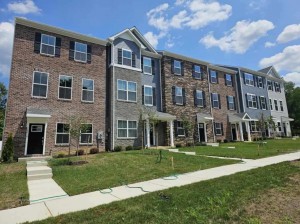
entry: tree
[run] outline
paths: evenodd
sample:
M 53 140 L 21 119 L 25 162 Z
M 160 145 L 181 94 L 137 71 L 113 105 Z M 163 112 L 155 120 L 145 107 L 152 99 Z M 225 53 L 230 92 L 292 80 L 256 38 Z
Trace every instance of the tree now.
M 2 160 L 5 162 L 13 162 L 14 152 L 14 147 L 12 134 L 10 133 L 7 139 L 3 148 L 2 156 Z
M 181 117 L 183 128 L 185 132 L 185 140 L 187 146 L 188 144 L 189 136 L 195 136 L 193 134 L 194 127 L 191 121 L 183 114 L 182 113 Z M 194 141 L 193 142 L 194 144 Z
M 4 125 L 5 113 L 7 93 L 7 90 L 4 84 L 0 82 L 0 141 L 2 138 L 3 131 Z

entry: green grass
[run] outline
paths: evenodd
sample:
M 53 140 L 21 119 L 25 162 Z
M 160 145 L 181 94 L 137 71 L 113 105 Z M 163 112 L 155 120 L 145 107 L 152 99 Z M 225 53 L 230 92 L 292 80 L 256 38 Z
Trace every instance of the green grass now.
M 155 149 L 151 155 L 148 151 L 144 155 L 142 151 L 133 151 L 113 153 L 105 153 L 88 156 L 88 164 L 77 166 L 64 165 L 67 159 L 54 159 L 50 161 L 53 172 L 53 178 L 69 195 L 73 195 L 111 187 L 119 186 L 123 183 L 134 183 L 174 174 L 179 174 L 202 169 L 206 169 L 218 166 L 236 163 L 237 161 L 216 159 L 192 156 L 164 151 L 161 163 L 156 163 L 157 158 L 156 151 Z M 173 155 L 174 161 L 174 171 L 172 168 L 170 159 Z M 80 159 L 84 159 L 84 156 L 79 158 L 73 157 L 72 160 Z
M 27 185 L 27 180 L 25 163 L 18 162 L 20 163 L 9 163 L 11 164 L 0 163 L 0 210 L 5 209 L 16 207 L 21 205 L 20 202 L 20 197 L 24 197 L 23 198 L 28 200 L 29 198 L 28 190 Z M 26 202 L 22 204 L 28 204 L 28 202 Z
M 290 163 L 283 163 L 253 170 L 198 183 L 178 188 L 178 187 L 158 192 L 150 193 L 139 197 L 121 201 L 79 212 L 59 216 L 35 223 L 44 224 L 56 223 L 60 224 L 73 223 L 98 223 L 147 223 L 151 224 L 168 223 L 253 223 L 260 223 L 258 218 L 249 217 L 245 209 L 250 202 L 271 189 L 278 189 L 284 186 L 290 181 L 289 177 L 297 174 L 300 170 L 300 166 L 295 166 Z M 161 199 L 161 194 L 167 196 L 169 200 Z
M 300 139 L 295 140 L 289 139 L 280 139 L 276 140 L 266 140 L 267 143 L 260 146 L 258 151 L 258 142 L 245 142 L 225 143 L 221 143 L 219 147 L 203 146 L 188 147 L 180 148 L 180 151 L 195 151 L 199 155 L 205 155 L 216 156 L 229 157 L 242 158 L 255 159 L 273 156 L 277 155 L 296 151 L 300 149 Z M 230 147 L 232 146 L 236 147 L 234 149 L 226 147 Z

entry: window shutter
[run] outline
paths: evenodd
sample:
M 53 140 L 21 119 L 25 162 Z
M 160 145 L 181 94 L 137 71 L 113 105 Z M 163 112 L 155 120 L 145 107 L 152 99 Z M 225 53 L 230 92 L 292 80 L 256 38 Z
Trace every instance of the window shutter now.
M 151 59 L 152 73 L 152 75 L 155 75 L 155 60 L 153 59 Z
M 259 95 L 259 105 L 262 110 L 261 98 Z
M 90 65 L 92 58 L 92 49 L 91 45 L 87 45 L 87 63 L 89 63 Z
M 265 84 L 266 80 L 263 76 L 262 79 L 263 88 L 265 88 Z
M 55 57 L 60 57 L 61 42 L 61 38 L 57 38 L 56 36 L 55 54 Z
M 236 97 L 233 97 L 234 106 L 234 110 L 236 110 Z
M 146 104 L 144 102 L 144 85 L 142 85 L 142 105 Z
M 273 86 L 274 88 L 273 83 L 273 82 L 271 80 L 271 87 L 272 91 L 274 90 Z
M 281 87 L 280 83 L 278 83 L 279 89 L 280 94 L 281 92 Z
M 178 128 L 177 130 L 178 125 L 178 121 L 176 120 L 175 119 L 174 124 L 175 135 L 177 138 L 178 134 Z
M 253 75 L 254 86 L 256 86 L 256 83 L 257 79 L 256 81 L 257 77 Z
M 122 64 L 122 49 L 118 48 L 118 64 Z
M 213 122 L 213 130 L 215 137 L 216 135 L 216 124 L 217 123 Z
M 249 108 L 248 96 L 249 95 L 245 94 L 245 99 L 247 108 Z
M 222 136 L 224 136 L 223 123 L 221 123 L 221 130 Z
M 192 77 L 195 78 L 195 65 L 192 65 Z
M 268 110 L 267 98 L 263 98 L 265 99 L 266 110 Z
M 226 87 L 227 85 L 226 74 L 224 74 L 224 81 Z
M 156 106 L 156 88 L 154 87 L 152 87 L 153 101 L 153 106 Z
M 259 109 L 259 104 L 257 95 L 256 97 L 255 95 L 256 99 L 256 104 L 257 104 L 256 108 Z
M 216 72 L 216 83 L 219 83 L 218 77 L 219 75 L 217 71 Z
M 183 105 L 186 105 L 186 99 L 185 92 L 185 88 L 182 88 L 183 101 Z
M 227 108 L 229 111 L 229 98 L 230 97 L 226 96 L 227 104 Z
M 211 107 L 214 108 L 213 101 L 213 94 L 212 93 L 210 94 L 211 98 Z
M 197 99 L 197 90 L 194 90 L 194 104 L 196 108 L 198 106 Z
M 34 50 L 35 53 L 40 53 L 41 38 L 41 33 L 37 32 L 35 34 Z
M 74 56 L 75 42 L 74 41 L 70 41 L 69 52 L 69 60 L 74 60 Z
M 175 91 L 175 86 L 172 86 L 172 97 L 173 103 L 175 106 L 176 102 Z
M 181 75 L 184 76 L 184 64 L 185 63 L 181 62 Z
M 132 54 L 132 67 L 136 67 L 136 55 L 133 51 Z
M 233 88 L 235 85 L 234 83 L 235 77 L 234 75 L 231 75 L 232 85 Z
M 171 73 L 174 74 L 174 59 L 171 59 Z
M 220 94 L 218 94 L 219 107 L 220 110 L 221 108 L 221 103 L 220 98 Z
M 244 84 L 246 84 L 245 73 L 243 73 Z
M 143 74 L 143 70 L 144 66 L 143 68 L 144 61 L 143 63 L 144 57 L 143 55 L 141 58 L 141 69 Z
M 202 91 L 203 101 L 203 107 L 206 107 L 206 100 L 205 93 L 206 92 Z

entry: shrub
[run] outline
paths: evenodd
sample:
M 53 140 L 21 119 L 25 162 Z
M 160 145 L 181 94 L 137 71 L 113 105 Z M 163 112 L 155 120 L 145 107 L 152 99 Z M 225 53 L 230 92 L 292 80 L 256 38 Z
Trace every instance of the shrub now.
M 5 162 L 13 162 L 14 152 L 13 138 L 11 133 L 10 133 L 7 139 L 3 148 L 2 156 L 2 160 Z
M 133 150 L 141 150 L 142 148 L 142 146 L 137 146 L 133 147 Z
M 79 156 L 84 155 L 84 150 L 83 149 L 79 149 L 77 153 L 78 153 Z
M 119 152 L 122 151 L 122 146 L 115 146 L 114 150 L 115 152 Z
M 223 140 L 224 143 L 228 143 L 228 140 L 226 139 Z
M 90 154 L 97 154 L 98 152 L 98 148 L 91 148 L 90 150 Z
M 217 143 L 221 143 L 223 141 L 221 140 L 217 140 Z
M 193 146 L 193 143 L 189 142 L 185 144 L 187 145 L 185 146 L 189 147 Z
M 65 156 L 65 154 L 61 153 L 60 152 L 57 156 L 57 158 L 64 158 Z
M 177 148 L 178 148 L 182 147 L 181 143 L 178 143 L 174 146 Z
M 126 146 L 125 150 L 128 151 L 133 150 L 133 146 Z

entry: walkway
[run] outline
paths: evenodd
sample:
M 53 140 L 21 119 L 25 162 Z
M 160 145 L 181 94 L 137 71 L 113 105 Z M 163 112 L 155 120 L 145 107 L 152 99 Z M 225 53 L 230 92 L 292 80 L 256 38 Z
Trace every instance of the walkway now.
M 300 158 L 300 150 L 298 152 L 282 155 L 244 162 L 244 163 L 228 165 L 179 175 L 175 178 L 171 177 L 161 178 L 129 185 L 130 186 L 121 186 L 110 189 L 106 189 L 74 196 L 56 199 L 11 209 L 0 211 L 0 223 L 11 224 L 40 220 L 59 215 L 88 209 L 97 206 L 102 205 L 121 200 L 142 195 L 149 192 L 153 192 L 175 187 L 177 187 L 212 179 L 258 168 L 287 161 L 292 161 Z

